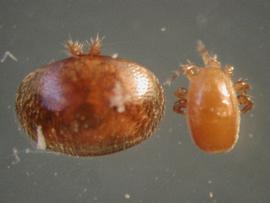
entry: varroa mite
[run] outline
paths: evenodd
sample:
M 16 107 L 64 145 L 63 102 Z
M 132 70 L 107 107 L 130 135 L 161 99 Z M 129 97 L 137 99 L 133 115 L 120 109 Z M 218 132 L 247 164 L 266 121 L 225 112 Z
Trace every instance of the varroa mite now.
M 128 60 L 101 55 L 101 41 L 98 37 L 94 40 L 91 40 L 91 45 L 88 53 L 83 53 L 83 45 L 77 42 L 68 41 L 66 45 L 71 57 L 47 65 L 32 72 L 25 77 L 18 88 L 16 96 L 16 110 L 18 118 L 23 128 L 27 133 L 37 144 L 39 148 L 46 149 L 71 155 L 80 156 L 90 156 L 107 154 L 123 150 L 139 143 L 149 137 L 157 126 L 164 112 L 164 100 L 163 89 L 155 75 L 147 69 L 140 65 Z
M 227 65 L 222 69 L 221 64 L 218 60 L 216 55 L 209 54 L 203 43 L 199 41 L 197 46 L 197 50 L 202 58 L 205 67 L 200 67 L 189 61 L 186 65 L 181 65 L 175 76 L 171 77 L 171 81 L 181 74 L 185 75 L 190 81 L 188 89 L 184 88 L 180 88 L 176 90 L 175 95 L 178 98 L 173 107 L 174 111 L 178 113 L 187 115 L 187 121 L 194 141 L 198 147 L 202 150 L 210 153 L 214 153 L 230 151 L 234 146 L 238 139 L 240 120 L 240 112 L 244 113 L 252 109 L 253 105 L 251 98 L 247 93 L 251 86 L 245 80 L 239 79 L 237 82 L 233 83 L 231 78 L 233 73 L 233 66 Z M 239 105 L 243 106 L 240 110 Z

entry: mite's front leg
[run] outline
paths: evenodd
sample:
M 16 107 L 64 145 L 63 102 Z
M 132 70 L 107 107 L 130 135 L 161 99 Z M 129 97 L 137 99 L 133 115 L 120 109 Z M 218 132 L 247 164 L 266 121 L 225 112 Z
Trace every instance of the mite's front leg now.
M 166 80 L 163 84 L 165 86 L 170 86 L 172 82 L 178 78 L 179 76 L 183 75 L 190 79 L 194 76 L 198 74 L 200 70 L 200 67 L 196 66 L 196 65 L 189 61 L 188 60 L 187 64 L 180 65 L 180 66 L 177 70 L 173 71 L 173 74 L 168 78 Z
M 185 88 L 180 88 L 175 91 L 175 95 L 178 99 L 174 104 L 173 109 L 176 113 L 183 114 L 185 114 L 185 110 L 187 106 L 187 89 Z
M 77 41 L 68 40 L 65 45 L 65 47 L 70 55 L 74 57 L 75 57 L 79 56 L 83 54 L 83 44 Z
M 224 73 L 229 77 L 231 78 L 233 74 L 234 67 L 231 65 L 225 65 L 224 69 Z
M 201 57 L 206 67 L 213 67 L 220 68 L 220 62 L 219 62 L 216 54 L 209 54 L 209 53 L 203 42 L 199 40 L 197 43 L 197 50 Z

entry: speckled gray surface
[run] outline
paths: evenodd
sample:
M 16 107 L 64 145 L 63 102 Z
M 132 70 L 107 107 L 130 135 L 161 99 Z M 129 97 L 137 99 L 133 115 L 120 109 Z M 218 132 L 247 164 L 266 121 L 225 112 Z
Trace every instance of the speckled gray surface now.
M 266 203 L 270 201 L 270 140 L 269 131 L 270 117 L 269 98 L 270 74 L 270 12 L 270 1 L 233 1 L 229 0 L 197 1 L 193 0 L 171 1 L 23 1 L 0 0 L 0 53 L 1 59 L 7 50 L 16 57 L 17 62 L 8 56 L 0 65 L 0 179 L 0 202 L 40 203 L 45 202 L 190 202 Z M 98 33 L 105 36 L 103 53 L 109 55 L 117 53 L 121 56 L 143 64 L 154 72 L 162 82 L 181 63 L 188 58 L 200 64 L 199 58 L 195 50 L 195 42 L 199 39 L 203 40 L 211 51 L 217 53 L 223 63 L 235 64 L 235 80 L 240 77 L 248 78 L 253 88 L 251 92 L 256 103 L 255 110 L 242 117 L 240 138 L 234 150 L 228 154 L 210 155 L 199 151 L 192 142 L 184 118 L 172 112 L 171 108 L 174 101 L 173 91 L 180 85 L 185 86 L 188 81 L 184 78 L 178 79 L 166 92 L 166 114 L 159 127 L 152 137 L 143 143 L 126 151 L 107 156 L 92 158 L 75 158 L 45 153 L 26 153 L 26 149 L 36 150 L 24 133 L 18 130 L 14 112 L 14 101 L 16 89 L 23 77 L 36 68 L 51 61 L 65 58 L 63 44 L 70 36 L 74 39 L 86 40 Z M 18 149 L 18 158 L 14 156 L 13 149 Z

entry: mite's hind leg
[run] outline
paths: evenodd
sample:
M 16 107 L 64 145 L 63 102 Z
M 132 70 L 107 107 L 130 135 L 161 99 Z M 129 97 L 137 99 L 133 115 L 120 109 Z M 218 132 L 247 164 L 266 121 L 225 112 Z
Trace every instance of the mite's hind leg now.
M 187 89 L 185 88 L 180 88 L 175 91 L 175 95 L 178 99 L 174 104 L 173 109 L 176 113 L 183 114 L 185 114 L 185 110 L 187 106 Z
M 211 67 L 220 68 L 220 63 L 217 58 L 217 55 L 215 54 L 213 55 L 209 54 L 209 53 L 203 42 L 199 40 L 197 43 L 197 50 L 200 55 L 201 56 L 206 67 Z
M 250 96 L 248 95 L 247 94 L 248 90 L 250 90 L 250 86 L 247 82 L 247 80 L 241 79 L 239 79 L 234 85 L 235 90 L 238 95 L 237 97 L 238 99 L 239 104 L 243 106 L 243 109 L 242 107 L 241 112 L 245 113 L 253 108 L 254 104 Z
M 244 106 L 243 107 L 241 110 L 242 113 L 246 113 L 246 112 L 251 110 L 253 108 L 254 104 L 249 95 L 241 94 L 237 96 L 239 104 Z

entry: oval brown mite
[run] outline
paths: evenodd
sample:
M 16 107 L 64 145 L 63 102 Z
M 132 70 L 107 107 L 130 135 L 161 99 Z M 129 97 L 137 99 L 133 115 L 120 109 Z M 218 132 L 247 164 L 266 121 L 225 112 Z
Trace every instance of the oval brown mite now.
M 226 65 L 224 70 L 221 69 L 221 65 L 216 55 L 210 55 L 202 42 L 199 41 L 198 46 L 198 51 L 202 57 L 202 58 L 206 67 L 202 68 L 190 62 L 187 64 L 181 66 L 176 75 L 186 75 L 190 82 L 189 89 L 180 88 L 175 92 L 175 96 L 179 99 L 174 103 L 174 111 L 181 114 L 187 114 L 188 119 L 187 119 L 193 139 L 197 146 L 204 151 L 211 153 L 224 152 L 229 151 L 233 148 L 237 141 L 238 137 L 240 121 L 240 113 L 239 104 L 243 105 L 242 112 L 246 112 L 253 108 L 253 103 L 247 92 L 250 88 L 249 84 L 246 81 L 239 79 L 234 85 L 231 79 L 233 67 L 229 65 Z M 170 82 L 176 78 L 174 75 L 168 82 Z M 185 108 L 188 110 L 185 112 Z
M 66 59 L 49 64 L 32 72 L 23 79 L 17 91 L 16 102 L 16 110 L 18 118 L 22 126 L 30 137 L 37 142 L 38 147 L 71 155 L 83 156 L 102 155 L 111 153 L 126 149 L 139 143 L 149 137 L 157 126 L 164 112 L 164 100 L 163 89 L 155 75 L 147 69 L 133 62 L 127 60 L 100 55 L 101 46 L 101 42 L 98 37 L 92 42 L 89 54 L 82 53 L 82 45 L 77 42 L 68 41 L 66 46 L 72 56 Z

